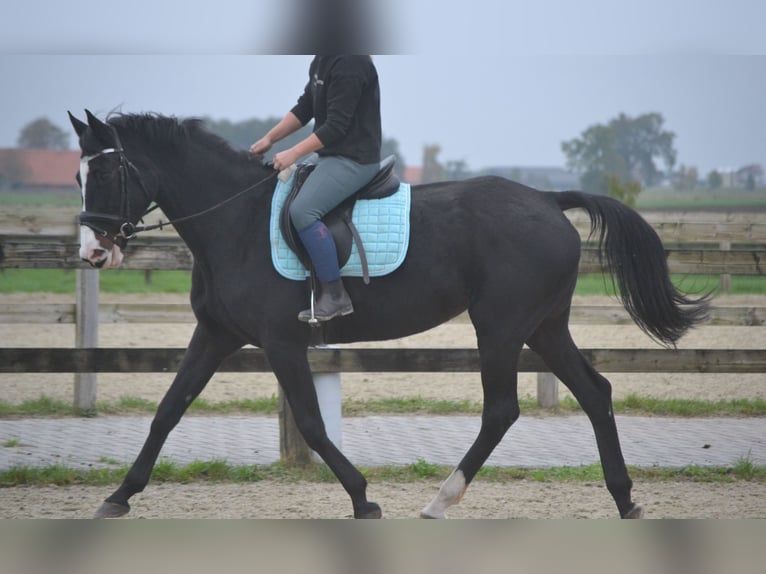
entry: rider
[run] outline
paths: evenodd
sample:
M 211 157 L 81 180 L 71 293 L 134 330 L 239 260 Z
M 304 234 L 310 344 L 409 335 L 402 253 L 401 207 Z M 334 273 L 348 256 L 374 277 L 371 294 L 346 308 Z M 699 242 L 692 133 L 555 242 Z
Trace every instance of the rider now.
M 262 156 L 276 142 L 293 133 L 314 119 L 313 133 L 291 148 L 276 154 L 273 159 L 274 169 L 283 170 L 314 151 L 318 156 L 316 167 L 307 178 L 290 209 L 290 217 L 311 259 L 320 283 L 320 294 L 314 309 L 316 320 L 324 321 L 353 312 L 353 305 L 341 281 L 337 252 L 333 238 L 321 218 L 372 179 L 379 170 L 381 155 L 380 92 L 377 72 L 370 56 L 366 55 L 314 56 L 309 69 L 309 80 L 297 103 L 276 126 L 249 148 L 252 153 Z M 299 320 L 307 322 L 311 317 L 311 310 L 299 312 Z

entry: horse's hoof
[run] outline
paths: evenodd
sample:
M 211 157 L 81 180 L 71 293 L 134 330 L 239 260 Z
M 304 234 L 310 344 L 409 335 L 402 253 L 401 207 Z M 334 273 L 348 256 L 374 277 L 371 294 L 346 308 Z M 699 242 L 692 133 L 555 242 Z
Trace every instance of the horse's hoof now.
M 371 502 L 367 502 L 359 508 L 355 509 L 354 518 L 359 519 L 378 519 L 382 518 L 382 511 L 380 507 L 377 503 Z
M 439 515 L 432 513 L 426 512 L 425 508 L 424 510 L 420 512 L 420 515 L 419 515 L 421 519 L 447 519 L 447 517 L 446 513 L 443 513 Z
M 107 501 L 105 501 L 94 515 L 94 519 L 101 519 L 118 518 L 127 514 L 130 510 L 130 506 Z
M 644 514 L 644 508 L 639 504 L 634 504 L 632 508 L 622 517 L 625 519 L 639 519 L 643 518 Z

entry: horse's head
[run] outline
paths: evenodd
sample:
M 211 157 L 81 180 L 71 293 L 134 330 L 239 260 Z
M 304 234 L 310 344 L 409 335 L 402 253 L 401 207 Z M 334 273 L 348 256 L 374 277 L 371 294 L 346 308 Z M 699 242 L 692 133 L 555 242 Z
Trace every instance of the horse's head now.
M 69 114 L 70 120 L 79 139 L 81 155 L 78 177 L 82 193 L 82 212 L 80 216 L 80 257 L 95 267 L 119 267 L 123 258 L 122 252 L 128 240 L 134 236 L 135 225 L 152 201 L 138 170 L 127 157 L 115 127 L 99 120 L 86 109 L 87 124 Z

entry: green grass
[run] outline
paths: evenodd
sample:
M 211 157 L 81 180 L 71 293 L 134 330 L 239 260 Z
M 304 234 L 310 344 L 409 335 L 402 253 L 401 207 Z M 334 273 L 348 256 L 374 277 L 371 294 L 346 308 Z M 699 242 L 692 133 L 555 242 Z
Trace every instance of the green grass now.
M 146 272 L 137 270 L 111 270 L 100 274 L 100 290 L 105 293 L 189 293 L 191 285 L 191 275 L 189 271 L 152 271 L 150 283 L 146 281 Z M 75 293 L 76 276 L 74 270 L 52 269 L 0 269 L 0 293 L 36 292 L 57 293 Z
M 0 206 L 18 206 L 41 207 L 70 207 L 73 209 L 72 213 L 76 214 L 81 208 L 82 199 L 79 191 L 76 186 L 69 192 L 53 192 L 45 193 L 4 191 L 0 192 Z
M 240 412 L 245 412 L 255 414 L 277 414 L 279 409 L 279 399 L 275 394 L 269 397 L 254 399 L 244 399 L 212 403 L 207 402 L 203 399 L 197 399 L 190 405 L 189 412 L 193 413 L 216 414 L 224 414 Z
M 293 482 L 336 482 L 327 465 L 314 463 L 304 468 L 290 468 L 281 463 L 269 465 L 231 465 L 223 461 L 196 461 L 184 466 L 170 461 L 162 460 L 154 467 L 152 482 L 230 482 L 243 483 L 264 481 Z M 38 468 L 18 467 L 0 472 L 0 487 L 11 487 L 24 485 L 39 486 L 55 485 L 60 486 L 81 485 L 102 486 L 121 482 L 129 467 L 125 466 L 115 467 L 110 460 L 111 468 L 76 469 L 58 465 Z M 735 461 L 731 466 L 703 467 L 694 465 L 681 468 L 629 467 L 632 479 L 643 481 L 678 481 L 727 483 L 737 481 L 766 482 L 766 467 L 756 465 L 746 458 Z M 492 482 L 507 482 L 517 480 L 527 480 L 552 483 L 561 482 L 603 482 L 603 474 L 600 464 L 572 467 L 530 468 L 484 466 L 478 473 L 477 479 Z M 402 466 L 364 467 L 360 469 L 365 478 L 373 482 L 389 482 L 408 483 L 426 480 L 442 481 L 453 471 L 452 467 L 429 463 L 421 459 L 413 464 Z
M 344 416 L 359 416 L 365 414 L 427 414 L 438 415 L 461 414 L 477 414 L 481 412 L 481 404 L 473 401 L 456 401 L 425 399 L 420 397 L 409 397 L 407 398 L 397 398 L 377 399 L 361 401 L 353 401 L 349 400 L 343 401 L 342 410 Z
M 720 295 L 720 278 L 716 275 L 686 275 L 672 274 L 670 278 L 672 282 L 680 292 L 692 296 L 701 296 L 709 292 Z M 599 273 L 588 273 L 579 275 L 574 295 L 587 296 L 615 296 L 617 292 L 611 282 L 611 278 Z M 737 295 L 761 295 L 766 294 L 766 276 L 731 276 L 731 288 L 728 294 Z
M 0 401 L 0 416 L 16 415 L 35 416 L 65 416 L 77 414 L 73 406 L 58 400 L 43 395 L 38 398 L 27 400 L 20 404 L 12 405 L 4 401 Z
M 644 414 L 662 416 L 691 417 L 720 416 L 761 416 L 766 415 L 766 399 L 741 399 L 714 401 L 716 402 L 678 399 L 658 399 L 650 397 L 640 397 L 636 395 L 630 395 L 622 400 L 614 401 L 614 412 L 618 414 Z
M 275 394 L 270 397 L 254 399 L 246 399 L 218 402 L 212 403 L 203 399 L 198 398 L 190 406 L 188 412 L 198 414 L 224 414 L 239 413 L 262 414 L 278 414 L 279 402 Z M 154 413 L 158 407 L 157 403 L 136 397 L 122 397 L 115 403 L 101 403 L 97 405 L 98 412 L 102 414 L 113 414 Z
M 189 271 L 151 271 L 151 283 L 146 283 L 145 272 L 136 270 L 111 270 L 100 273 L 100 288 L 103 293 L 189 293 L 191 285 L 191 276 Z M 50 269 L 0 269 L 0 293 L 75 293 L 75 274 L 74 270 Z M 671 275 L 671 280 L 684 294 L 699 295 L 711 291 L 718 292 L 719 277 L 714 275 Z M 593 274 L 580 274 L 574 294 L 584 296 L 615 295 L 610 278 L 599 273 Z M 731 294 L 766 294 L 766 277 L 758 276 L 731 276 Z
M 682 399 L 662 399 L 630 395 L 625 398 L 614 401 L 613 406 L 615 414 L 685 417 L 726 416 L 766 416 L 766 399 L 740 399 L 714 402 Z M 377 414 L 469 415 L 479 416 L 483 406 L 478 402 L 437 400 L 418 397 L 367 400 L 344 400 L 342 406 L 343 417 Z M 59 416 L 153 414 L 157 408 L 157 403 L 136 397 L 123 397 L 114 403 L 99 403 L 95 413 L 81 413 L 70 404 L 42 396 L 16 405 L 0 401 L 0 417 L 23 416 Z M 279 411 L 279 400 L 273 395 L 269 397 L 228 401 L 213 403 L 200 399 L 195 400 L 188 411 L 195 414 L 228 414 L 237 413 L 267 415 L 277 415 Z M 534 398 L 520 399 L 521 414 L 527 416 L 544 415 L 569 415 L 581 412 L 579 404 L 570 397 L 564 397 L 555 409 L 541 409 Z

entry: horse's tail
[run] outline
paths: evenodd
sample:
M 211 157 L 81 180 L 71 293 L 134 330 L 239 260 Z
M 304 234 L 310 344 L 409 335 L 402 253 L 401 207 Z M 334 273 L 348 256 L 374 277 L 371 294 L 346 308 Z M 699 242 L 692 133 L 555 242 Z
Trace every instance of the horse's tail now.
M 617 284 L 622 304 L 636 324 L 647 334 L 664 345 L 675 347 L 676 342 L 692 327 L 707 318 L 709 293 L 697 299 L 688 298 L 677 290 L 670 280 L 664 248 L 656 232 L 636 211 L 612 198 L 573 191 L 553 193 L 556 202 L 562 210 L 581 208 L 588 212 L 592 224 L 591 237 L 598 236 L 599 258 Z

